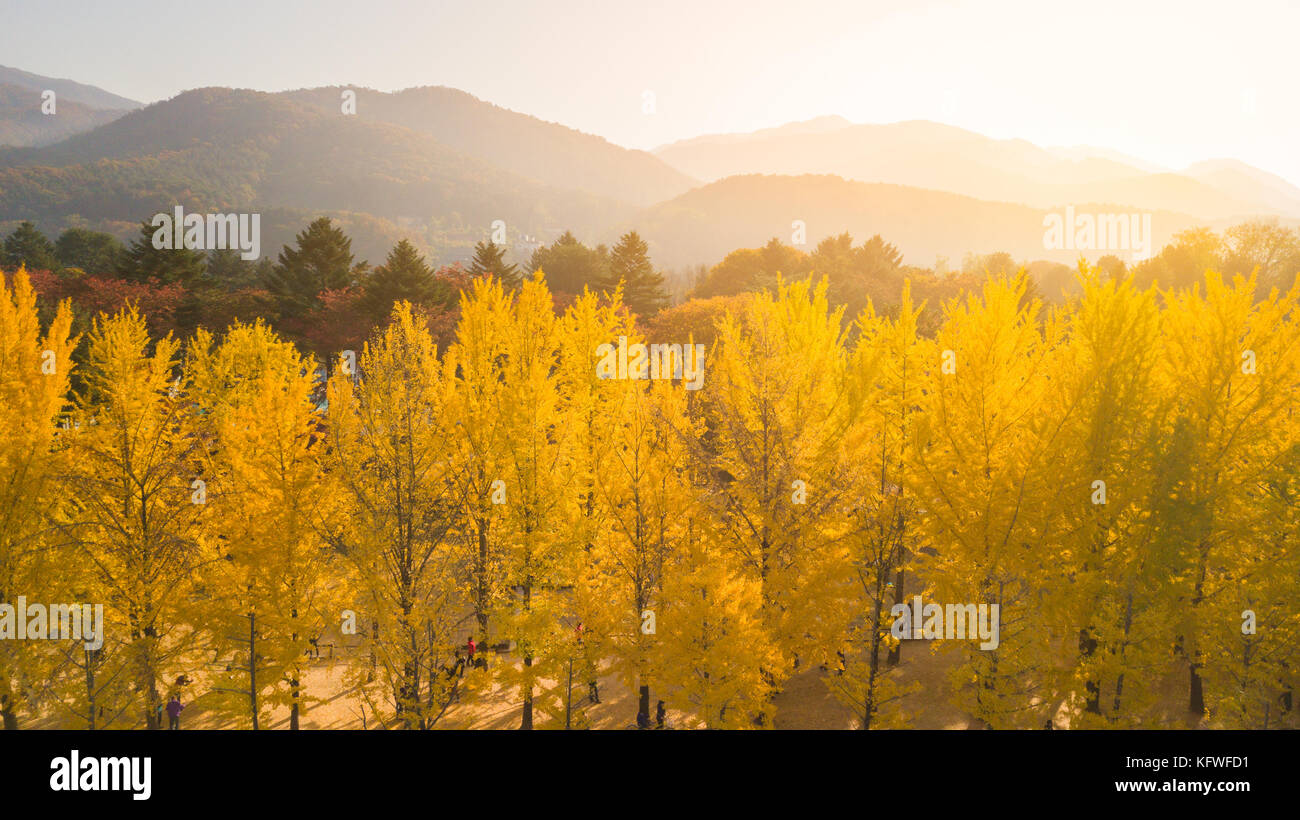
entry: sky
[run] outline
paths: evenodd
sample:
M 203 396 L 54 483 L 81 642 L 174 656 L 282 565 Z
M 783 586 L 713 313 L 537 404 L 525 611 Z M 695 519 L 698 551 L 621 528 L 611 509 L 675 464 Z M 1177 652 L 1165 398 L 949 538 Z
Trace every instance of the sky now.
M 351 85 L 388 91 L 420 85 L 450 85 L 507 108 L 599 135 L 623 146 L 647 149 L 699 134 L 748 131 L 834 113 L 861 124 L 928 118 L 999 138 L 1021 138 L 1040 145 L 1100 145 L 1174 170 L 1210 158 L 1237 158 L 1300 184 L 1300 66 L 1295 55 L 1300 12 L 1297 0 L 1050 2 L 1046 0 L 766 0 L 463 2 L 400 0 L 227 0 L 203 4 L 89 0 L 0 0 L 0 64 L 86 83 L 144 102 L 159 101 L 196 86 L 228 86 L 272 91 L 326 85 Z

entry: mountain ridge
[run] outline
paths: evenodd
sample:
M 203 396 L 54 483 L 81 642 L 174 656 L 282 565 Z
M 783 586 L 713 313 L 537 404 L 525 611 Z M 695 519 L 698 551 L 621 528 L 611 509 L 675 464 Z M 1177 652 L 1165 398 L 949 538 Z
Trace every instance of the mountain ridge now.
M 1286 182 L 1257 168 L 1250 173 L 1237 169 L 1233 175 L 1191 175 L 1170 170 L 1154 171 L 1124 164 L 1120 153 L 1099 148 L 1043 148 L 1022 139 L 996 139 L 954 126 L 922 120 L 854 125 L 805 133 L 769 129 L 745 135 L 708 135 L 656 148 L 655 154 L 688 175 L 710 182 L 743 173 L 799 174 L 835 174 L 850 180 L 896 184 L 954 192 L 983 199 L 1046 207 L 1068 202 L 1118 199 L 1137 209 L 1181 210 L 1207 220 L 1264 216 L 1300 217 L 1300 191 L 1279 194 L 1277 184 Z
M 211 86 L 136 108 L 53 144 L 0 148 L 0 223 L 31 219 L 52 230 L 76 224 L 104 227 L 128 239 L 145 216 L 180 205 L 191 211 L 258 210 L 281 215 L 263 246 L 270 253 L 297 214 L 343 213 L 363 231 L 356 239 L 359 257 L 381 257 L 394 236 L 405 235 L 440 263 L 464 259 L 498 220 L 506 223 L 516 262 L 566 229 L 588 242 L 612 242 L 622 230 L 637 228 L 651 242 L 659 265 L 715 263 L 728 251 L 789 233 L 792 219 L 808 220 L 809 242 L 840 231 L 880 233 L 915 259 L 1004 250 L 1026 259 L 1075 260 L 1042 246 L 1042 218 L 1069 205 L 1108 213 L 1152 213 L 1159 243 L 1178 229 L 1267 213 L 1300 214 L 1300 190 L 1281 178 L 1235 160 L 1204 160 L 1182 170 L 1153 172 L 1127 165 L 1119 153 L 1091 147 L 1043 148 L 1021 139 L 995 139 L 955 126 L 920 119 L 890 124 L 856 124 L 834 114 L 746 134 L 708 135 L 647 152 L 624 148 L 598 136 L 507 109 L 448 86 L 422 86 L 388 93 L 347 85 L 272 92 Z M 728 162 L 726 177 L 692 176 L 669 161 L 681 151 L 697 153 L 696 163 Z M 355 92 L 355 116 L 341 106 L 347 91 Z
M 714 263 L 736 248 L 759 247 L 775 236 L 788 245 L 793 243 L 794 220 L 801 220 L 807 233 L 802 250 L 812 250 L 821 239 L 848 231 L 859 243 L 877 233 L 900 249 L 906 263 L 929 267 L 940 256 L 957 265 L 965 255 L 1006 251 L 1019 260 L 1046 260 L 1072 265 L 1082 256 L 1092 259 L 1111 253 L 1130 260 L 1132 249 L 1054 249 L 1045 247 L 1045 217 L 1064 210 L 982 200 L 961 194 L 885 183 L 866 183 L 829 175 L 750 175 L 728 176 L 638 213 L 634 222 L 608 232 L 611 237 L 624 227 L 635 227 L 650 245 L 653 257 L 668 265 L 687 265 L 704 259 Z M 1158 251 L 1176 232 L 1207 223 L 1190 215 L 1167 211 L 1152 212 L 1152 251 Z M 1125 213 L 1125 205 L 1086 201 L 1076 206 L 1079 214 Z
M 67 79 L 49 77 L 11 67 L 0 65 L 0 84 L 7 84 L 39 91 L 53 90 L 60 100 L 66 99 L 93 108 L 115 110 L 129 110 L 142 107 L 144 103 L 109 92 L 99 87 Z

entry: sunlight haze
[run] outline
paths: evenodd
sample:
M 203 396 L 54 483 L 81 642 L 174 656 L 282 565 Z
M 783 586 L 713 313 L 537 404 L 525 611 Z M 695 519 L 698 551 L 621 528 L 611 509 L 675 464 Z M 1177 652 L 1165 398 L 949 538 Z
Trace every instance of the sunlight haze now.
M 142 102 L 156 102 L 193 87 L 228 86 L 270 91 L 344 84 L 390 91 L 421 85 L 449 85 L 504 107 L 599 135 L 622 146 L 647 149 L 702 134 L 748 131 L 826 115 L 838 115 L 858 124 L 923 119 L 952 124 L 997 138 L 1019 138 L 1044 146 L 1098 145 L 1174 170 L 1207 158 L 1233 157 L 1300 183 L 1300 109 L 1295 88 L 1294 35 L 1300 28 L 1300 5 L 1283 2 L 1243 2 L 1230 6 L 1205 2 L 1136 3 L 1113 0 L 1084 4 L 1025 2 L 770 2 L 550 3 L 375 2 L 358 12 L 335 0 L 266 4 L 240 0 L 160 14 L 155 3 L 36 3 L 0 2 L 0 63 L 45 75 L 76 78 Z M 654 94 L 654 114 L 642 113 L 646 91 Z

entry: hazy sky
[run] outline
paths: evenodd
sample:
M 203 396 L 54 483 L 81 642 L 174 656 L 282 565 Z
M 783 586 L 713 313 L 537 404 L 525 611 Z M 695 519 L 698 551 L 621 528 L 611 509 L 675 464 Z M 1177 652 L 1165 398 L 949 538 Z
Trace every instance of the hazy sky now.
M 643 149 L 701 133 L 750 130 L 831 113 L 862 123 L 931 118 L 997 137 L 1020 137 L 1042 145 L 1100 144 L 1171 168 L 1214 157 L 1235 157 L 1300 183 L 1299 1 L 1146 2 L 1119 0 L 1061 3 L 1044 0 L 828 0 L 693 0 L 490 2 L 273 0 L 191 3 L 0 0 L 0 64 L 88 83 L 149 103 L 195 87 L 218 85 L 268 90 L 346 84 L 391 90 L 420 85 L 452 85 L 494 103 Z M 654 93 L 654 114 L 642 113 L 646 90 Z

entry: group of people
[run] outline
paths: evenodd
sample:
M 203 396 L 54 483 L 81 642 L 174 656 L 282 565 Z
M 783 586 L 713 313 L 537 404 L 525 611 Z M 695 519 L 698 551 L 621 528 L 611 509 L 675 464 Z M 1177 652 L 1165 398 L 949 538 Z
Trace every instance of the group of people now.
M 463 677 L 466 667 L 475 668 L 486 668 L 487 664 L 485 655 L 479 651 L 479 645 L 471 635 L 466 642 L 463 656 L 461 648 L 456 650 L 454 661 L 449 665 L 440 666 L 449 682 Z M 452 693 L 451 698 L 453 702 L 458 700 L 458 683 L 452 685 Z
M 486 654 L 479 652 L 479 645 L 471 635 L 466 642 L 466 653 L 463 658 L 458 649 L 456 653 L 456 660 L 454 668 L 458 676 L 463 677 L 465 667 L 487 669 Z
M 165 705 L 158 704 L 156 713 L 158 717 L 159 725 L 161 725 L 161 718 L 163 713 L 166 713 L 168 720 L 168 730 L 179 730 L 179 720 L 180 714 L 184 707 L 181 703 L 178 695 L 172 694 Z

